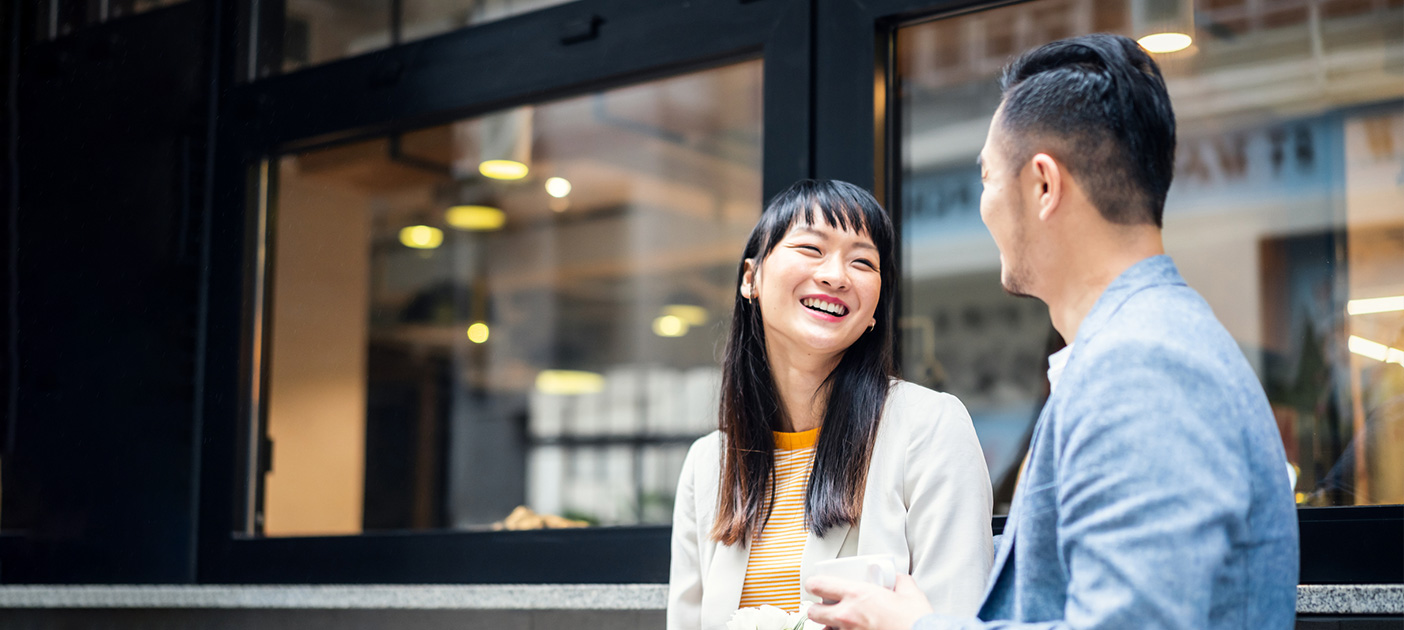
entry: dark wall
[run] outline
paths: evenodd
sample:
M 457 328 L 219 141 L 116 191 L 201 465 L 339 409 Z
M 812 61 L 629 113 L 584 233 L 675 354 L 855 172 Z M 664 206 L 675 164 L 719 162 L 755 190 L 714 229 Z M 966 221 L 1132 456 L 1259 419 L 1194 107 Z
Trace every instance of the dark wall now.
M 17 320 L 18 378 L 12 436 L 4 460 L 0 526 L 6 533 L 0 551 L 0 580 L 7 582 L 193 582 L 198 469 L 195 438 L 195 378 L 198 283 L 204 143 L 206 136 L 207 42 L 203 3 L 194 2 L 89 27 L 55 41 L 25 45 L 18 61 L 18 206 L 14 223 L 17 234 Z

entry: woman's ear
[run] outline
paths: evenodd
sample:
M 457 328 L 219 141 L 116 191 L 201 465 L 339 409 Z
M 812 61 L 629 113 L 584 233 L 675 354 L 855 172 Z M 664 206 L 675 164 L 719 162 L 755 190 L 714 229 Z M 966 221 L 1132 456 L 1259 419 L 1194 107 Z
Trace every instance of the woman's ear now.
M 744 260 L 745 269 L 740 288 L 740 294 L 743 299 L 751 300 L 757 297 L 756 280 L 758 276 L 758 269 L 753 259 L 748 258 Z

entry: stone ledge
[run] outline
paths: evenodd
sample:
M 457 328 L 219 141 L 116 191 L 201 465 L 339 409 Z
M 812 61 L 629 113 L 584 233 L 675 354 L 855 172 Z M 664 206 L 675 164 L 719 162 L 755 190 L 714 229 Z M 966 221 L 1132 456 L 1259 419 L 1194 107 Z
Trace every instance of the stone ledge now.
M 559 584 L 551 585 L 295 585 L 251 586 L 234 585 L 166 586 L 0 586 L 0 608 L 137 609 L 212 609 L 513 610 L 662 610 L 666 605 L 666 584 L 593 585 Z M 1298 614 L 1378 615 L 1404 614 L 1404 584 L 1382 585 L 1299 585 L 1297 610 Z
M 234 585 L 109 586 L 105 585 L 64 586 L 0 586 L 0 608 L 150 608 L 239 609 L 323 609 L 520 610 L 660 610 L 665 608 L 667 586 L 650 584 L 595 585 L 568 584 L 564 585 L 291 585 L 254 586 Z
M 1298 614 L 1404 614 L 1404 584 L 1390 584 L 1386 585 L 1298 585 L 1297 610 Z

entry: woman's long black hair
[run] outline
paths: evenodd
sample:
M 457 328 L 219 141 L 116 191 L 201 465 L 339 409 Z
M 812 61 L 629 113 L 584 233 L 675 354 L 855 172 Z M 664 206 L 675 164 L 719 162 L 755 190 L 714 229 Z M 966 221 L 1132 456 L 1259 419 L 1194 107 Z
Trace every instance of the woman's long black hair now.
M 836 525 L 858 523 L 873 444 L 892 378 L 896 375 L 893 353 L 893 303 L 897 274 L 894 256 L 894 231 L 888 214 L 867 191 L 849 183 L 826 180 L 800 180 L 773 198 L 749 237 L 738 270 L 738 287 L 744 278 L 747 258 L 758 268 L 794 223 L 813 224 L 819 218 L 840 229 L 868 235 L 878 250 L 881 290 L 874 315 L 875 325 L 850 346 L 816 393 L 828 398 L 806 493 L 805 514 L 807 528 L 820 536 Z M 741 298 L 738 291 L 724 357 L 719 425 L 723 440 L 717 515 L 711 537 L 725 544 L 745 544 L 762 530 L 769 516 L 767 492 L 773 493 L 774 439 L 771 431 L 781 429 L 784 411 L 768 363 L 760 305 Z

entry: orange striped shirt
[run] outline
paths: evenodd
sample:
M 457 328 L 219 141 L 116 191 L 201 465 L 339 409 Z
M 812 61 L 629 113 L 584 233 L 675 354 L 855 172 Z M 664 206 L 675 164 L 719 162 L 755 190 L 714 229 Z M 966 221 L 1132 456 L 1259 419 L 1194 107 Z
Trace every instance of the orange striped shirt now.
M 740 603 L 740 608 L 772 605 L 792 612 L 798 610 L 800 602 L 800 563 L 807 535 L 804 520 L 805 494 L 820 428 L 794 433 L 774 432 L 777 447 L 774 453 L 775 471 L 775 504 L 765 528 L 752 541 Z

